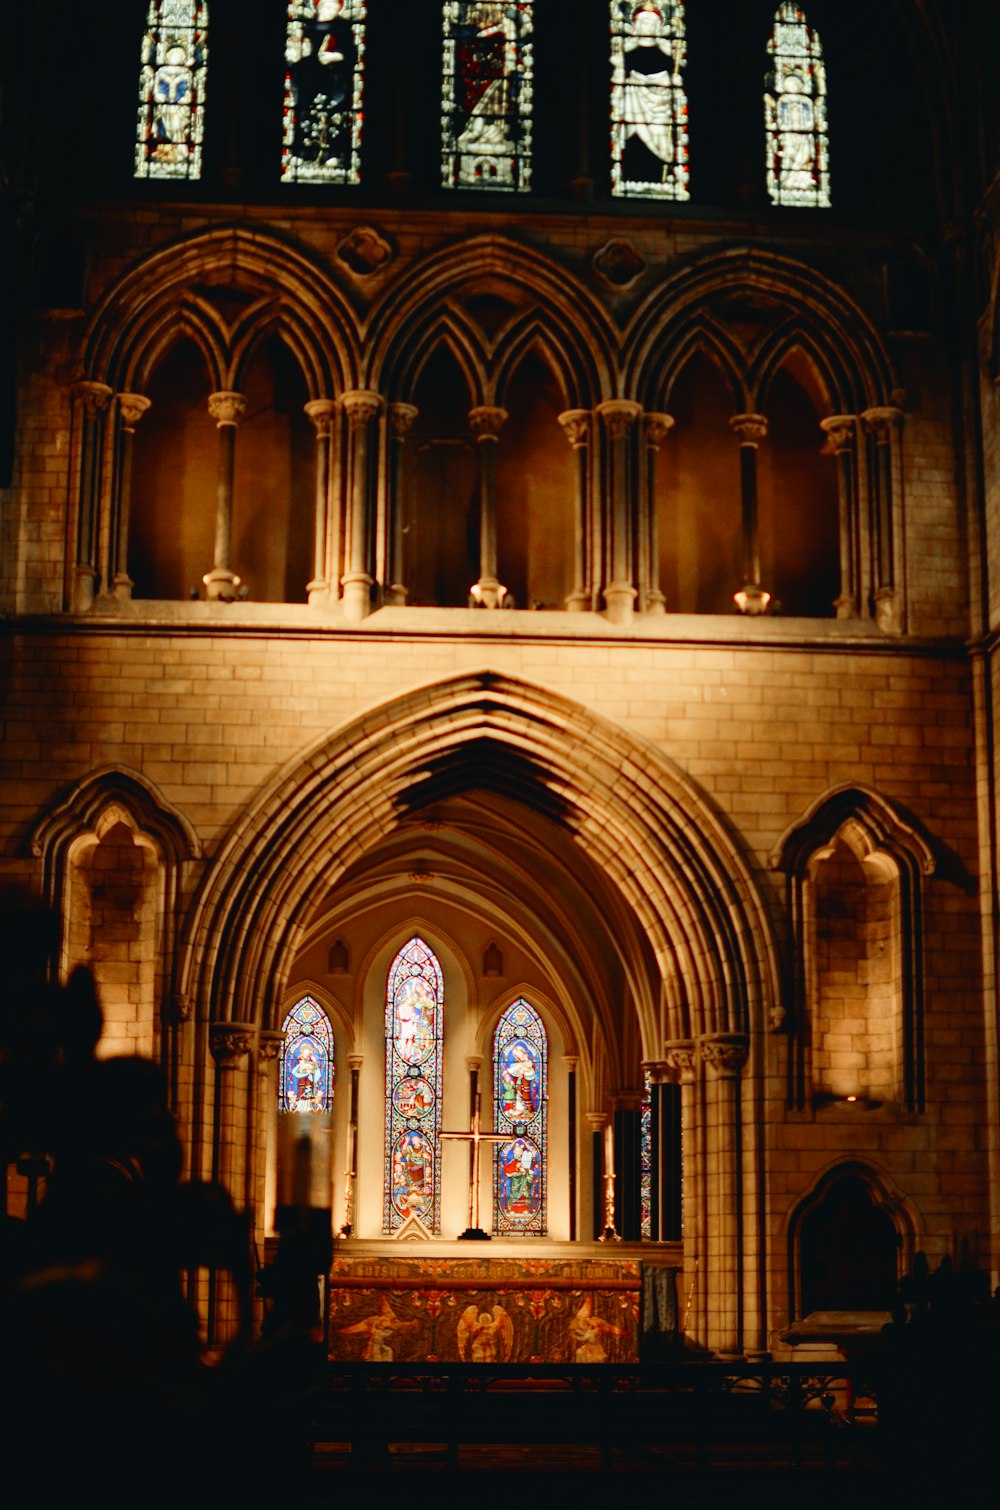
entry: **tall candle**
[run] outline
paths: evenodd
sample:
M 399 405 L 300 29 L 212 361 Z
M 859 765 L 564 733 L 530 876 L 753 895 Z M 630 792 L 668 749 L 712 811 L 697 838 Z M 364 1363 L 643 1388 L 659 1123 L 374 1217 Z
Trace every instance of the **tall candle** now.
M 605 1127 L 605 1173 L 612 1173 L 614 1169 L 614 1137 L 613 1124 L 610 1120 Z

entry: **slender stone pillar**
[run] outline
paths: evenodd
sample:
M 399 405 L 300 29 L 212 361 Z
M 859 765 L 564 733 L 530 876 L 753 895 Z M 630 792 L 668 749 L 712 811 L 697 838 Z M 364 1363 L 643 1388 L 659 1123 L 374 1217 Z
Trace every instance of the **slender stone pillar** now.
M 642 407 L 634 401 L 618 398 L 602 402 L 596 408 L 604 423 L 608 446 L 607 490 L 607 529 L 610 551 L 609 578 L 604 587 L 604 598 L 608 620 L 617 624 L 625 624 L 631 621 L 637 593 L 634 580 L 631 546 L 633 535 L 634 504 L 632 482 L 631 431 Z
M 567 1171 L 569 1218 L 569 1241 L 575 1241 L 578 1230 L 578 1216 L 577 1209 L 578 1187 L 577 1106 L 577 1075 L 579 1060 L 577 1056 L 564 1056 L 563 1061 L 567 1074 Z
M 678 1087 L 680 1102 L 680 1150 L 683 1160 L 679 1165 L 680 1198 L 683 1202 L 683 1226 L 681 1234 L 684 1246 L 685 1297 L 681 1320 L 683 1329 L 703 1342 L 706 1334 L 706 1268 L 704 1248 L 704 1199 L 705 1163 L 698 1137 L 697 1096 L 699 1083 L 697 1049 L 691 1040 L 675 1040 L 665 1045 L 664 1060 Z
M 615 1229 L 626 1241 L 638 1241 L 641 1237 L 641 1092 L 622 1092 L 616 1095 L 613 1117 L 615 1158 Z
M 249 1181 L 255 1222 L 254 1235 L 257 1253 L 263 1253 L 265 1236 L 272 1231 L 277 1192 L 277 1132 L 278 1098 L 277 1067 L 284 1039 L 282 1031 L 265 1030 L 258 1035 L 256 1065 L 257 1072 L 251 1126 L 257 1130 L 251 1144 L 252 1164 Z M 254 1303 L 255 1323 L 259 1327 L 263 1319 L 262 1301 L 258 1298 Z
M 404 606 L 407 599 L 405 544 L 405 439 L 419 412 L 414 405 L 406 403 L 394 403 L 389 408 L 390 430 L 390 448 L 388 522 L 389 555 L 385 601 L 387 605 Z
M 326 576 L 331 518 L 331 453 L 334 421 L 336 414 L 336 401 L 331 399 L 316 399 L 306 403 L 304 409 L 315 429 L 314 543 L 312 580 L 306 585 L 309 604 L 326 601 L 330 595 L 330 584 Z
M 496 453 L 500 431 L 508 416 L 507 411 L 495 406 L 479 406 L 469 412 L 469 423 L 478 444 L 480 457 L 480 573 L 478 581 L 470 588 L 470 604 L 489 609 L 502 607 L 508 593 L 497 577 L 496 496 Z
M 832 415 L 820 421 L 820 426 L 829 438 L 829 446 L 836 458 L 838 487 L 838 518 L 841 588 L 835 606 L 837 618 L 855 618 L 861 612 L 861 577 L 858 545 L 860 536 L 857 503 L 855 445 L 858 419 L 850 415 Z
M 118 418 L 116 441 L 116 458 L 109 551 L 109 576 L 114 597 L 120 600 L 130 600 L 133 584 L 127 570 L 131 501 L 133 452 L 135 429 L 152 402 L 143 395 L 123 392 L 115 396 Z
M 208 396 L 209 415 L 215 420 L 219 434 L 219 455 L 216 506 L 214 556 L 212 569 L 202 577 L 209 601 L 233 601 L 237 596 L 240 579 L 232 570 L 231 555 L 233 512 L 233 491 L 236 430 L 246 411 L 246 400 L 243 395 L 230 391 L 219 391 Z
M 350 1237 L 354 1230 L 355 1201 L 354 1194 L 357 1175 L 357 1165 L 360 1071 L 365 1057 L 361 1054 L 348 1054 L 348 1063 L 351 1075 L 350 1105 L 344 1172 L 344 1220 L 339 1233 L 344 1237 Z
M 891 406 L 875 406 L 864 411 L 861 416 L 869 443 L 870 494 L 873 500 L 872 532 L 874 540 L 875 579 L 873 597 L 876 622 L 880 628 L 888 632 L 899 632 L 902 628 L 899 597 L 895 577 L 895 514 L 893 494 L 893 449 L 901 430 L 902 410 Z
M 213 1176 L 229 1193 L 238 1208 L 245 1204 L 247 1171 L 238 1163 L 238 1153 L 245 1148 L 244 1089 L 240 1084 L 239 1067 L 254 1048 L 255 1034 L 252 1025 L 226 1022 L 210 1025 L 209 1044 L 216 1067 L 215 1090 L 215 1118 L 213 1148 Z M 233 1283 L 233 1277 L 214 1270 L 209 1277 L 208 1335 L 211 1344 L 233 1337 L 243 1318 L 239 1316 L 238 1292 Z
M 707 1243 L 709 1320 L 709 1345 L 724 1356 L 741 1357 L 743 1349 L 744 1254 L 742 1196 L 742 1165 L 740 1077 L 748 1056 L 748 1041 L 743 1035 L 709 1035 L 698 1042 L 702 1057 L 709 1069 L 706 1085 L 707 1176 L 710 1183 Z
M 602 1147 L 603 1130 L 607 1121 L 607 1114 L 603 1111 L 590 1111 L 584 1112 L 584 1119 L 590 1129 L 591 1137 L 591 1236 L 598 1239 L 604 1228 L 605 1196 L 604 1169 L 604 1151 Z
M 574 484 L 574 554 L 573 587 L 565 603 L 566 610 L 585 611 L 593 606 L 593 573 L 591 561 L 591 521 L 589 503 L 589 453 L 592 418 L 590 411 L 582 409 L 566 410 L 557 417 L 574 454 L 575 471 Z
M 73 612 L 86 612 L 92 607 L 96 593 L 98 573 L 97 560 L 101 502 L 106 412 L 114 390 L 104 383 L 82 380 L 74 385 L 72 392 L 75 405 L 81 417 L 80 459 L 77 516 L 77 544 L 71 591 L 71 608 Z
M 350 390 L 342 395 L 342 404 L 348 418 L 350 441 L 349 476 L 349 516 L 347 534 L 346 569 L 342 578 L 344 611 L 345 618 L 356 622 L 367 616 L 371 607 L 372 574 L 369 569 L 370 539 L 369 519 L 370 511 L 370 464 L 372 429 L 382 407 L 381 395 L 369 390 Z
M 740 450 L 743 568 L 743 585 L 734 595 L 734 600 L 742 613 L 750 616 L 765 613 L 772 595 L 762 587 L 759 550 L 759 526 L 757 492 L 757 447 L 767 433 L 767 417 L 757 414 L 742 414 L 731 417 L 729 425 L 740 441 Z
M 674 424 L 674 418 L 667 413 L 647 412 L 643 415 L 643 427 L 646 451 L 645 498 L 645 528 L 642 535 L 642 559 L 640 563 L 640 581 L 642 585 L 641 609 L 646 613 L 661 614 L 665 612 L 666 600 L 660 586 L 659 569 L 659 527 L 657 505 L 657 460 L 661 444 Z

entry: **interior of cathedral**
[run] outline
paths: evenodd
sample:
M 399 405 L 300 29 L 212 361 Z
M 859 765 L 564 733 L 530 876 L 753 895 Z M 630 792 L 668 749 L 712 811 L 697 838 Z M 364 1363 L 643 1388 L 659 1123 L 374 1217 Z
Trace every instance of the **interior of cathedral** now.
M 425 1468 L 532 1478 L 527 1504 L 580 1503 L 631 1471 L 635 1503 L 726 1501 L 715 1470 L 736 1465 L 762 1499 L 920 1491 L 943 1443 L 983 1467 L 1000 1326 L 998 631 L 1000 624 L 1000 11 L 991 0 L 807 0 L 87 0 L 0 18 L 0 855 L 3 1325 L 25 1388 L 9 1424 L 31 1452 L 48 1452 L 51 1411 L 67 1421 L 66 1477 L 158 1466 L 169 1497 L 215 1460 L 204 1486 L 288 1489 L 311 1504 Z M 270 1441 L 236 1481 L 221 1438 Z

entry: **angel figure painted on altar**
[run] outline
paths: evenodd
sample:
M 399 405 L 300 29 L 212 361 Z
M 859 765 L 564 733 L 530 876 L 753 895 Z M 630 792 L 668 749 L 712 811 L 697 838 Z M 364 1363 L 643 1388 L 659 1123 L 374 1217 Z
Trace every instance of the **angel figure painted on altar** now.
M 414 1329 L 418 1324 L 414 1321 L 403 1321 L 396 1315 L 387 1299 L 382 1298 L 379 1311 L 355 1323 L 337 1329 L 340 1336 L 364 1336 L 366 1340 L 361 1355 L 362 1361 L 381 1362 L 394 1362 L 393 1343 L 393 1334 L 398 1330 Z
M 576 1363 L 603 1363 L 607 1361 L 607 1352 L 603 1344 L 606 1337 L 622 1337 L 626 1335 L 626 1329 L 609 1322 L 595 1313 L 593 1295 L 588 1294 L 570 1322 L 569 1339 Z
M 511 1355 L 514 1339 L 513 1323 L 507 1311 L 499 1305 L 494 1305 L 491 1312 L 481 1310 L 473 1303 L 464 1310 L 457 1325 L 457 1342 L 460 1359 L 473 1363 L 491 1363 L 508 1361 Z

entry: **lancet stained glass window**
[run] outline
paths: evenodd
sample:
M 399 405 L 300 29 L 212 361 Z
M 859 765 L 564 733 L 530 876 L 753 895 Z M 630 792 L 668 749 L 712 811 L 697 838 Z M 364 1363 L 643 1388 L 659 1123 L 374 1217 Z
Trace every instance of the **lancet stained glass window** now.
M 688 200 L 688 108 L 683 86 L 683 71 L 686 59 L 684 6 L 681 0 L 658 0 L 636 5 L 635 0 L 612 0 L 610 6 L 612 195 Z
M 288 1012 L 281 1028 L 285 1036 L 281 1052 L 279 1078 L 279 1111 L 295 1113 L 329 1113 L 332 1109 L 335 1074 L 334 1042 L 331 1024 L 324 1010 L 311 997 L 305 997 Z
M 640 1112 L 640 1230 L 642 1239 L 650 1239 L 652 1234 L 653 1153 L 652 1138 L 652 1084 L 648 1070 L 644 1073 L 643 1094 Z
M 444 997 L 442 972 L 438 960 L 423 940 L 415 936 L 398 952 L 390 968 L 387 985 L 385 1024 L 385 1152 L 383 1230 L 387 1234 L 398 1230 L 413 1214 L 434 1234 L 440 1231 L 439 1138 L 441 1119 L 442 1034 Z
M 301 182 L 355 184 L 359 182 L 363 117 L 363 70 L 366 0 L 288 0 L 285 58 L 284 128 L 281 173 L 283 182 Z
M 825 68 L 819 35 L 807 24 L 802 8 L 788 0 L 778 7 L 768 48 L 772 63 L 766 77 L 764 100 L 766 137 L 767 185 L 771 202 L 780 205 L 824 207 L 830 204 Z
M 197 179 L 201 176 L 207 60 L 208 6 L 201 0 L 150 0 L 142 43 L 135 165 L 135 178 Z
M 546 1235 L 547 1131 L 547 1036 L 540 1016 L 523 997 L 514 1002 L 501 1017 L 495 1033 L 493 1050 L 495 1131 L 510 1134 L 509 1140 L 494 1148 L 493 1209 L 493 1228 L 495 1235 Z
M 443 7 L 442 183 L 446 187 L 525 191 L 531 187 L 531 123 L 533 76 L 532 5 L 529 0 L 486 3 L 482 0 L 449 0 Z

